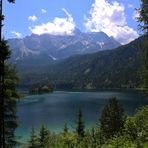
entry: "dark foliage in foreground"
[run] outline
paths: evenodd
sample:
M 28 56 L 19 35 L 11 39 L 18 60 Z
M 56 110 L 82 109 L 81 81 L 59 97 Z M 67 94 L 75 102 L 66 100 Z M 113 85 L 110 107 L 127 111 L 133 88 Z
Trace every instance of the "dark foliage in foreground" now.
M 34 129 L 32 129 L 30 138 L 29 143 L 22 147 L 31 148 L 32 148 L 33 144 L 36 148 L 147 148 L 148 146 L 148 107 L 147 105 L 140 108 L 139 108 L 134 116 L 128 116 L 126 119 L 123 113 L 122 107 L 120 106 L 115 98 L 111 98 L 108 103 L 105 107 L 102 113 L 103 114 L 104 114 L 104 110 L 110 106 L 110 110 L 111 114 L 105 117 L 106 116 L 101 116 L 100 120 L 101 122 L 101 118 L 106 118 L 105 120 L 109 119 L 108 125 L 109 126 L 105 128 L 111 128 L 113 122 L 116 126 L 118 124 L 115 122 L 120 122 L 122 121 L 122 124 L 118 125 L 117 129 L 113 128 L 112 130 L 107 133 L 108 132 L 103 130 L 100 123 L 96 125 L 96 127 L 88 130 L 82 129 L 86 132 L 85 133 L 82 138 L 78 133 L 79 133 L 77 129 L 73 132 L 68 131 L 68 127 L 65 123 L 64 130 L 61 132 L 56 134 L 54 133 L 49 132 L 49 131 L 44 125 L 40 127 L 39 133 L 35 134 L 35 133 Z M 113 117 L 112 119 L 113 111 L 118 118 L 121 112 L 121 116 L 120 118 L 121 120 L 117 120 Z M 80 119 L 80 111 L 78 115 L 78 120 Z M 80 124 L 81 125 L 78 121 L 76 127 Z M 118 111 L 113 109 L 118 108 Z M 119 126 L 120 125 L 120 129 Z

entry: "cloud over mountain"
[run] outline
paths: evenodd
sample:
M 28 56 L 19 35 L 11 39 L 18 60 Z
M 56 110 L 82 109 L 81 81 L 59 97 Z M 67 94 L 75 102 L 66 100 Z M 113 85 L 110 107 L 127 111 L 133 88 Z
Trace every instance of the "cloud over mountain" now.
M 18 32 L 14 31 L 11 31 L 12 35 L 13 34 L 18 38 L 22 37 L 22 34 Z
M 33 27 L 29 27 L 29 28 L 32 33 L 40 35 L 46 33 L 56 35 L 64 35 L 68 34 L 68 35 L 73 33 L 74 29 L 75 29 L 75 25 L 72 15 L 68 13 L 68 11 L 64 8 L 62 8 L 62 11 L 64 11 L 66 15 L 66 17 L 65 18 L 55 17 L 53 21 L 50 21 L 46 23 L 43 23 L 39 25 L 37 25 Z
M 105 0 L 95 0 L 94 5 L 93 3 L 88 17 L 87 16 L 84 24 L 86 28 L 87 31 L 91 31 L 95 32 L 102 31 L 106 33 L 107 35 L 112 36 L 118 41 L 123 44 L 125 44 L 133 40 L 138 37 L 138 35 L 136 31 L 132 28 L 127 25 L 127 23 L 125 15 L 125 9 L 124 5 L 119 3 L 115 1 L 111 3 Z

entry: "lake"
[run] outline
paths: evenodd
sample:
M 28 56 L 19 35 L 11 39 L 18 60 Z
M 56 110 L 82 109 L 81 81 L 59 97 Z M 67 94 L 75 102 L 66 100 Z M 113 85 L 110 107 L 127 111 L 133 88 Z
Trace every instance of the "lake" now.
M 107 102 L 109 97 L 115 96 L 117 97 L 119 101 L 123 106 L 125 110 L 126 114 L 127 114 L 131 115 L 135 113 L 136 109 L 140 106 L 148 104 L 148 99 L 147 99 L 141 94 L 137 92 L 133 91 L 109 91 L 87 92 L 76 92 L 60 91 L 56 91 L 51 94 L 35 95 L 28 96 L 21 100 L 18 104 L 18 116 L 20 121 L 20 125 L 16 132 L 17 134 L 23 138 L 26 138 L 28 135 L 32 126 L 33 126 L 38 129 L 41 125 L 41 124 L 45 124 L 49 127 L 51 131 L 57 132 L 62 130 L 65 123 L 67 123 L 69 129 L 74 130 L 78 108 L 81 107 L 86 127 L 90 127 L 95 126 L 96 123 L 104 106 Z

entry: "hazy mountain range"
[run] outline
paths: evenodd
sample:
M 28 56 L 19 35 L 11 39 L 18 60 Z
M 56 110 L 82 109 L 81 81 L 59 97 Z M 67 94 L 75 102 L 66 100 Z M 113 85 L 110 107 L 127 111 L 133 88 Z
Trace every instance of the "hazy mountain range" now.
M 138 77 L 139 70 L 141 70 L 143 65 L 140 56 L 139 57 L 140 48 L 139 44 L 143 41 L 143 38 L 141 37 L 130 43 L 122 46 L 116 41 L 112 38 L 108 37 L 105 33 L 101 32 L 95 33 L 83 33 L 76 29 L 75 35 L 71 36 L 56 36 L 45 34 L 40 36 L 33 34 L 22 39 L 11 39 L 8 41 L 10 46 L 13 51 L 13 55 L 10 62 L 16 63 L 19 73 L 21 76 L 21 82 L 20 86 L 27 87 L 32 87 L 40 85 L 47 85 L 49 84 L 58 89 L 80 89 L 84 88 L 88 89 L 109 88 L 129 88 L 138 87 L 141 82 L 139 75 Z
M 74 35 L 53 35 L 47 34 L 39 35 L 33 34 L 24 38 L 18 39 L 9 39 L 8 42 L 12 50 L 12 57 L 13 61 L 18 61 L 27 59 L 27 62 L 30 58 L 32 61 L 36 59 L 42 61 L 46 59 L 47 60 L 57 60 L 66 58 L 72 55 L 79 54 L 93 53 L 99 51 L 116 48 L 116 47 L 120 46 L 120 42 L 119 44 L 114 38 L 110 37 L 108 37 L 105 33 L 101 32 L 97 32 L 83 33 L 80 30 L 76 29 L 75 30 L 73 34 Z

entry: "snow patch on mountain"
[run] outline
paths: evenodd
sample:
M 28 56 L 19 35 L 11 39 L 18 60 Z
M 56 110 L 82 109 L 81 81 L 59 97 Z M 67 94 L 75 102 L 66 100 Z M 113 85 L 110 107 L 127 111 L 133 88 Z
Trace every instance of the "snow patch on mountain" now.
M 55 61 L 58 59 L 54 57 L 55 56 L 49 55 L 50 58 Z
M 98 42 L 100 41 L 96 42 L 96 44 L 98 44 L 101 48 L 102 49 L 105 43 L 103 42 Z

